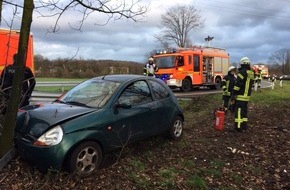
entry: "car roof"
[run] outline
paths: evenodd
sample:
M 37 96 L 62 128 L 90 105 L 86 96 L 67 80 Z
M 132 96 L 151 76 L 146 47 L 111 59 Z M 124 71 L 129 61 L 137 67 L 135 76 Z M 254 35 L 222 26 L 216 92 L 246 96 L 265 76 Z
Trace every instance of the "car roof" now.
M 146 78 L 146 77 L 142 75 L 126 74 L 117 74 L 113 75 L 106 75 L 93 78 L 90 80 L 104 80 L 111 81 L 122 82 L 126 82 L 131 80 L 138 79 Z

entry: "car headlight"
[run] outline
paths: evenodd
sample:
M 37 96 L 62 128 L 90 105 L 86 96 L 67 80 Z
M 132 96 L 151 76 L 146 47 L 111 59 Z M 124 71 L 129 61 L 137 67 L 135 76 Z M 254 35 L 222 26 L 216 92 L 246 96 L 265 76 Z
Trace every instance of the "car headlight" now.
M 56 145 L 60 143 L 63 137 L 63 131 L 60 125 L 57 125 L 57 126 L 53 128 L 46 132 L 37 139 L 33 144 L 33 145 L 38 146 L 49 146 Z

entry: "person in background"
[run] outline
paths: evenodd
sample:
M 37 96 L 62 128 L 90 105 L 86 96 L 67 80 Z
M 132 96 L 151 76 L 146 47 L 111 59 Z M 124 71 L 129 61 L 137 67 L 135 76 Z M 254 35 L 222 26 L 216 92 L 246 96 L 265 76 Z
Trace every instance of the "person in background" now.
M 155 72 L 159 71 L 158 70 L 158 67 L 157 66 L 154 62 L 154 58 L 152 57 L 151 56 L 148 60 L 148 63 L 145 64 L 143 71 L 144 76 L 156 77 L 155 76 Z
M 11 92 L 13 80 L 16 70 L 16 66 L 17 54 L 14 54 L 13 59 L 13 64 L 6 67 L 4 69 L 1 74 L 1 80 L 2 82 L 1 86 L 4 97 L 7 106 L 7 102 L 8 102 L 11 95 Z M 29 105 L 29 100 L 34 89 L 35 85 L 35 78 L 30 68 L 29 67 L 25 67 L 23 82 L 22 81 L 21 100 L 19 106 L 19 108 Z
M 233 105 L 229 105 L 229 101 L 231 97 L 231 93 L 235 84 L 236 78 L 237 68 L 233 66 L 230 66 L 228 69 L 228 74 L 224 76 L 223 81 L 222 79 L 221 85 L 223 92 L 223 106 L 225 110 L 226 113 L 229 107 L 232 112 L 232 108 L 234 108 L 234 106 Z
M 258 70 L 258 74 L 257 78 L 258 88 L 262 87 L 261 86 L 262 76 L 262 69 L 259 68 Z
M 231 105 L 235 104 L 235 125 L 234 129 L 240 132 L 247 129 L 248 118 L 247 117 L 248 108 L 247 107 L 250 100 L 255 75 L 250 65 L 250 59 L 247 57 L 243 57 L 240 61 L 240 67 L 234 87 L 232 92 L 230 102 L 231 100 Z

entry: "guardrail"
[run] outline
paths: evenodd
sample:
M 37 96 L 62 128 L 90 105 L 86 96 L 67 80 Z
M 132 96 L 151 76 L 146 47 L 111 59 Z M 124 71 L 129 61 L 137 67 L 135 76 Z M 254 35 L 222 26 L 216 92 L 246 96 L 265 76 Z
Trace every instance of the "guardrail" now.
M 71 87 L 75 86 L 81 82 L 73 81 L 71 82 L 38 82 L 36 83 L 36 87 L 61 87 L 61 92 L 64 92 L 64 87 L 69 86 L 73 86 Z
M 36 83 L 36 87 L 61 87 L 61 89 L 62 89 L 60 93 L 53 93 L 43 92 L 33 91 L 32 96 L 30 100 L 30 101 L 35 102 L 50 102 L 54 100 L 60 96 L 64 91 L 64 87 L 69 86 L 75 86 L 81 82 L 75 81 L 71 81 L 73 82 L 38 82 Z
M 32 94 L 30 101 L 33 102 L 49 102 L 53 101 L 59 97 L 60 97 L 62 93 L 52 93 L 40 92 L 34 91 Z
M 75 86 L 81 82 L 73 81 L 71 82 L 36 82 L 36 86 L 38 87 L 41 86 L 41 87 L 46 86 L 51 86 L 49 87 L 54 86 L 60 87 L 69 86 Z

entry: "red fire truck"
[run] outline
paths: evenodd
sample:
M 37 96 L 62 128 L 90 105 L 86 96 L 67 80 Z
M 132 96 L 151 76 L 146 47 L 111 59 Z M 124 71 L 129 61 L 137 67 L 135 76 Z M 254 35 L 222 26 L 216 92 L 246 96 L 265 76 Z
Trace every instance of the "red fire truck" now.
M 269 73 L 268 66 L 264 64 L 260 63 L 258 64 L 253 65 L 253 67 L 257 68 L 255 69 L 261 70 L 262 77 L 265 79 L 268 79 L 269 77 Z
M 223 76 L 227 74 L 227 70 L 229 66 L 229 55 L 226 50 L 221 48 L 211 47 L 194 46 L 190 48 L 169 49 L 171 50 L 156 51 L 156 55 L 153 56 L 155 64 L 160 68 L 156 74 L 156 77 L 160 78 L 166 82 L 171 88 L 180 88 L 180 90 L 185 92 L 189 91 L 194 87 L 207 86 L 211 88 L 219 88 Z
M 8 65 L 13 63 L 13 56 L 16 52 L 17 53 L 20 34 L 20 32 L 15 30 L 1 29 L 0 30 L 0 74 L 1 74 L 4 67 Z M 34 72 L 34 62 L 33 43 L 33 38 L 32 33 L 29 38 L 29 39 L 26 62 L 26 66 L 30 67 L 33 72 Z

